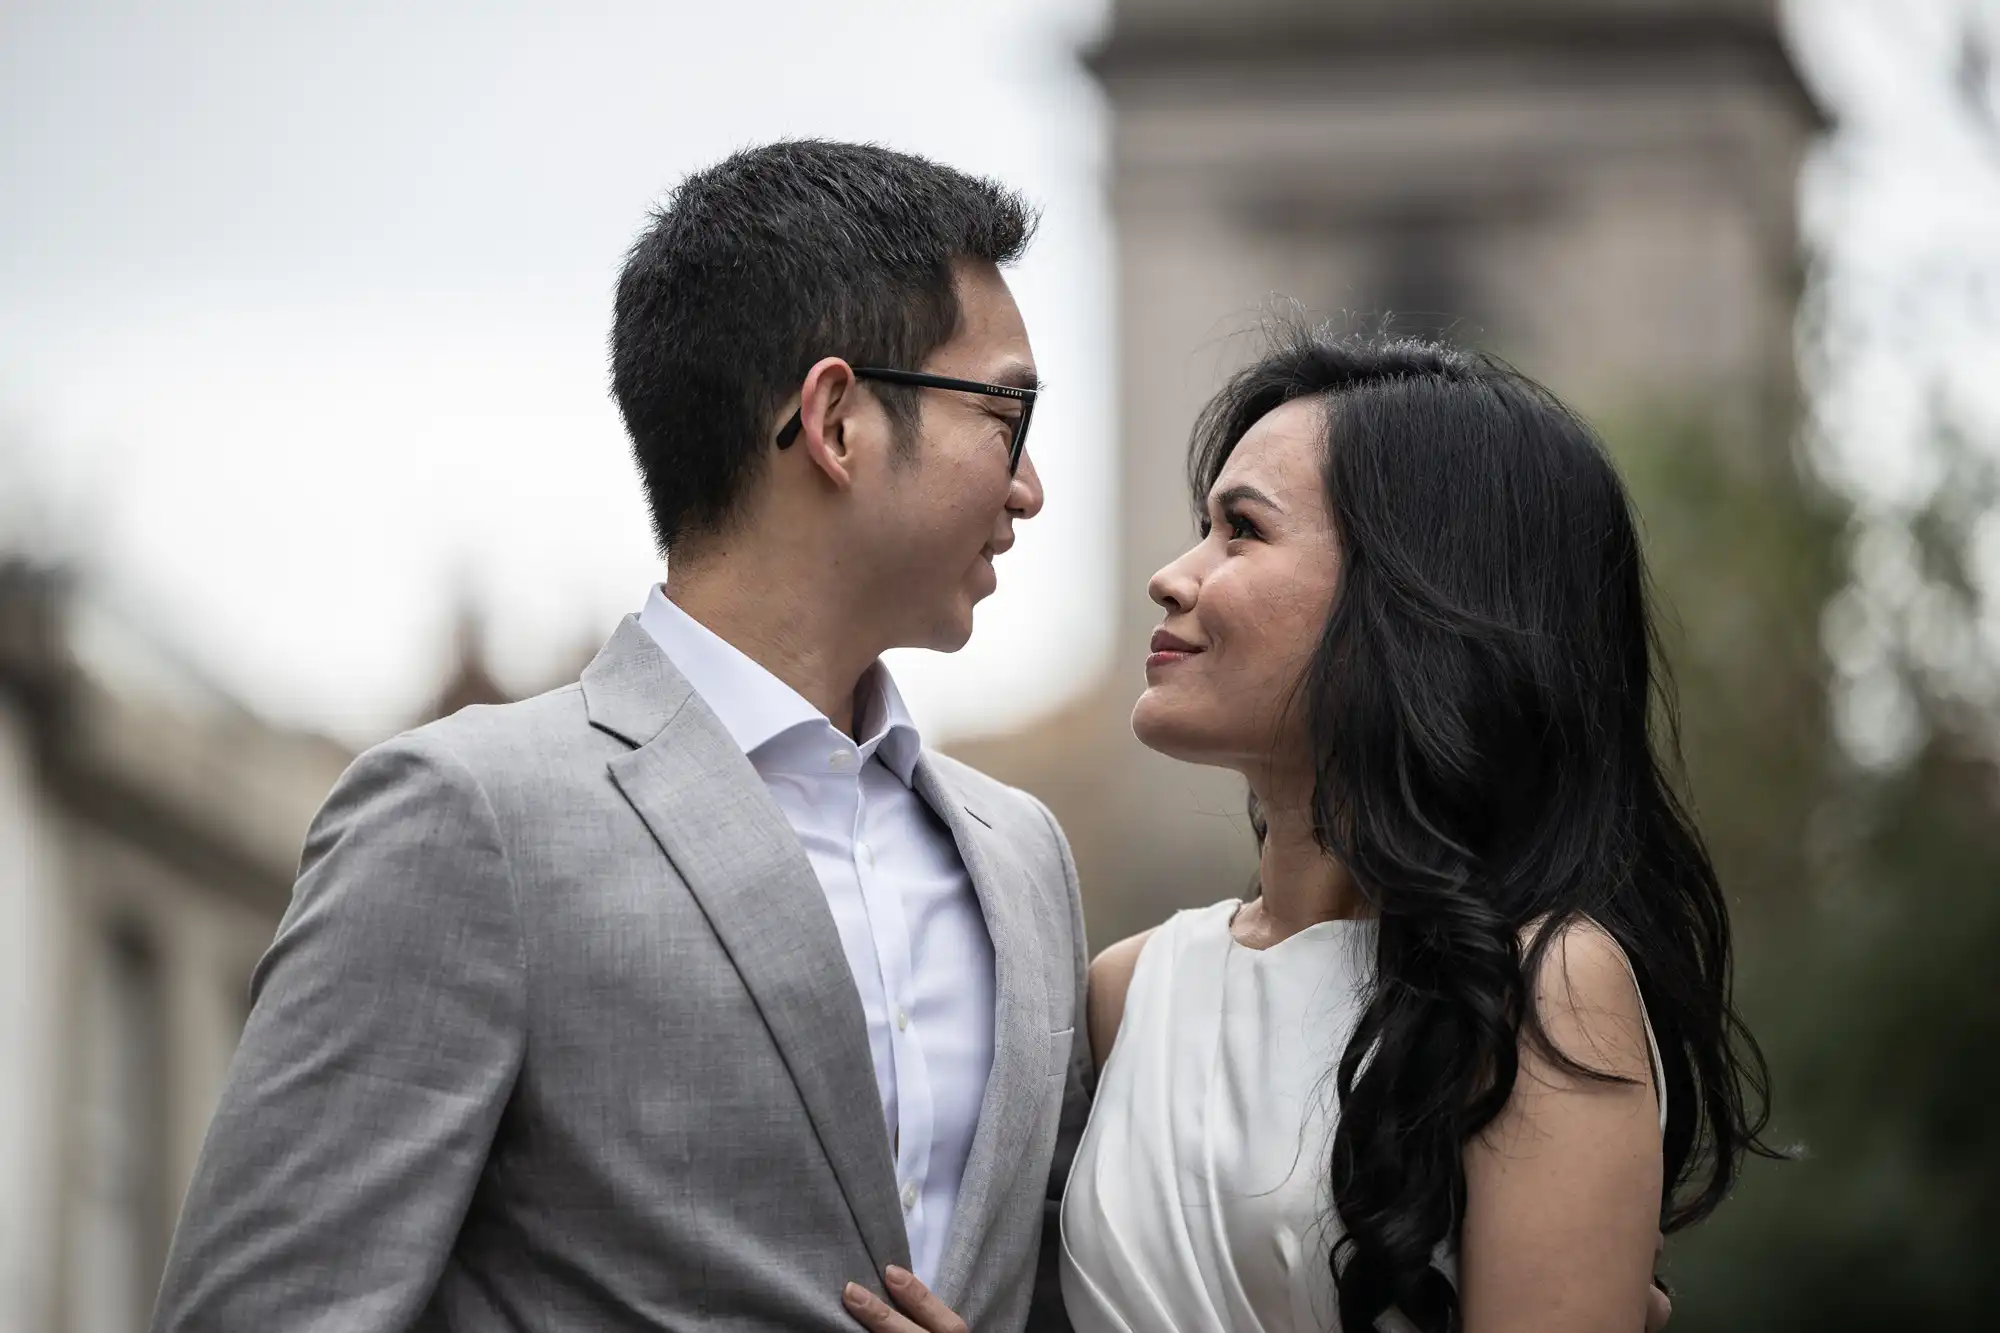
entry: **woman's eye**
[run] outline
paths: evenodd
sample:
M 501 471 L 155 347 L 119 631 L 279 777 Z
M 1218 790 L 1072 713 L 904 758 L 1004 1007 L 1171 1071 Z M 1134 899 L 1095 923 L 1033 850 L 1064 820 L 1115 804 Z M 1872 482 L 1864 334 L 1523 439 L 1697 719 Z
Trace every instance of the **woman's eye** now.
M 1259 536 L 1258 530 L 1248 519 L 1238 515 L 1226 515 L 1223 521 L 1223 527 L 1228 540 L 1238 540 L 1253 539 Z M 1199 533 L 1202 540 L 1207 540 L 1215 529 L 1215 524 L 1205 518 L 1199 522 Z

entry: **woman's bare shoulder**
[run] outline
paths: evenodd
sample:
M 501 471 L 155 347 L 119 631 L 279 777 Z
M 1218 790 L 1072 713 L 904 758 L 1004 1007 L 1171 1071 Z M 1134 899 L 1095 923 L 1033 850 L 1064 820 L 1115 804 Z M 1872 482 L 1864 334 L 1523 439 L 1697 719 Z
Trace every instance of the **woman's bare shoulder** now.
M 1578 1063 L 1650 1088 L 1652 1071 L 1643 1002 L 1624 951 L 1607 929 L 1586 917 L 1567 922 L 1551 939 L 1532 982 L 1533 996 L 1545 1032 L 1557 1049 Z M 1554 1075 L 1540 1051 L 1524 1050 L 1526 1067 L 1545 1079 Z M 1536 921 L 1523 934 L 1524 949 L 1543 924 Z
M 1113 944 L 1099 953 L 1089 967 L 1087 1009 L 1088 1033 L 1095 1062 L 1102 1069 L 1121 1023 L 1125 1002 L 1142 950 L 1154 929 L 1149 929 Z

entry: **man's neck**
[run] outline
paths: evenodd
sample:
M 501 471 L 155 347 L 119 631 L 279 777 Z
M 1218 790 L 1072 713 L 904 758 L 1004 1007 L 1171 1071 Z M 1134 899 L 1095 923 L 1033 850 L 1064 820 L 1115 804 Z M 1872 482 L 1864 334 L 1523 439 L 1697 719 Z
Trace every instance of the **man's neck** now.
M 673 568 L 666 585 L 667 595 L 679 608 L 790 687 L 821 712 L 841 732 L 853 738 L 855 693 L 862 675 L 873 665 L 878 654 L 852 643 L 852 618 L 843 616 L 832 599 L 816 597 L 813 590 L 774 571 L 759 571 L 733 561 Z

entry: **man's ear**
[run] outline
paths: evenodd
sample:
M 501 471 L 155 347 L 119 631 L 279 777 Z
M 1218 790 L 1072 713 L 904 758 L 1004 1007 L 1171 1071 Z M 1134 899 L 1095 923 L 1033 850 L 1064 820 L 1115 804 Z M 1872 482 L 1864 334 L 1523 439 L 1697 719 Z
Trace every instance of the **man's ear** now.
M 852 484 L 853 442 L 850 437 L 860 403 L 856 377 L 848 363 L 835 356 L 816 361 L 803 380 L 799 411 L 801 426 L 798 442 L 807 458 L 837 488 L 844 489 Z

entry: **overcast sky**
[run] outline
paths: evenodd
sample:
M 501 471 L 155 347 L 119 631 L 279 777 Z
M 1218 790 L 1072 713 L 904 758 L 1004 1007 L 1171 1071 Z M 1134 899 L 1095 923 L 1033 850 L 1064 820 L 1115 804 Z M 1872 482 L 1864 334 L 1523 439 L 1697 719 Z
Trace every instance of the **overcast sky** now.
M 361 741 L 400 724 L 444 669 L 450 600 L 462 584 L 490 611 L 496 663 L 514 685 L 541 684 L 640 602 L 658 571 L 603 365 L 610 294 L 622 253 L 662 193 L 683 173 L 751 142 L 798 134 L 876 140 L 1005 178 L 1046 207 L 1040 240 L 1013 277 L 1050 391 L 1038 409 L 1035 446 L 1049 504 L 1001 565 L 1001 592 L 982 607 L 974 643 L 954 659 L 908 653 L 895 664 L 921 722 L 944 731 L 998 726 L 1059 699 L 1104 660 L 1110 420 L 1107 231 L 1099 190 L 1104 107 L 1073 53 L 1102 19 L 1098 3 L 656 4 L 142 4 L 132 0 L 14 3 L 0 16 L 0 440 L 61 503 L 63 540 L 88 554 L 110 603 L 262 710 Z
M 1982 93 L 1969 94 L 1960 84 L 1959 39 L 1966 14 L 1978 15 L 1988 36 L 1988 58 L 2000 58 L 2000 0 L 1792 0 L 1796 46 L 1814 87 L 1839 116 L 1838 134 L 1809 162 L 1802 185 L 1802 225 L 1826 281 L 1827 313 L 1836 330 L 1827 366 L 1810 347 L 1805 376 L 1832 433 L 1824 459 L 1844 488 L 1870 508 L 1905 511 L 1927 502 L 1940 476 L 1925 434 L 1933 427 L 1925 396 L 1940 391 L 1949 399 L 1947 410 L 1991 443 L 2000 438 L 2000 178 L 2000 82 L 1988 67 Z M 1983 120 L 1966 109 L 1968 97 L 1983 96 L 1989 107 Z
M 743 144 L 792 134 L 874 139 L 1005 178 L 1043 203 L 1046 224 L 1015 282 L 1050 390 L 1037 412 L 1036 455 L 1050 501 L 1007 560 L 969 648 L 952 659 L 901 653 L 895 664 L 921 722 L 941 733 L 991 729 L 1047 707 L 1092 677 L 1107 657 L 1113 419 L 1108 227 L 1101 194 L 1106 108 L 1073 54 L 1104 22 L 1104 0 L 936 3 L 541 4 L 141 4 L 133 0 L 14 0 L 0 9 L 0 488 L 26 473 L 55 506 L 60 543 L 88 557 L 106 605 L 263 711 L 360 741 L 397 727 L 435 685 L 446 662 L 450 603 L 461 586 L 489 612 L 496 663 L 513 686 L 539 685 L 638 603 L 657 570 L 603 366 L 610 291 L 624 247 L 678 176 Z M 1943 0 L 1807 0 L 1794 5 L 1816 77 L 1847 108 L 1857 147 L 1808 199 L 1808 224 L 1890 311 L 1911 265 L 1953 259 L 2000 274 L 1996 200 L 1967 185 L 1979 145 L 1938 129 Z M 1848 471 L 1922 491 L 1898 334 L 1850 407 Z M 1947 327 L 1970 395 L 1992 390 L 1997 322 L 1977 305 L 1915 317 L 1918 329 Z

